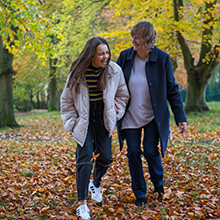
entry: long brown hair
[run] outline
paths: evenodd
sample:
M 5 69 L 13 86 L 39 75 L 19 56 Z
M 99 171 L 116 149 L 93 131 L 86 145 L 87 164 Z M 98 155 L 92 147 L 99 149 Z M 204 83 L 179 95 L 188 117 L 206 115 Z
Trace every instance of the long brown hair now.
M 98 79 L 98 87 L 101 91 L 102 90 L 106 87 L 106 76 L 107 78 L 108 65 L 111 58 L 110 48 L 107 41 L 104 38 L 100 37 L 94 37 L 90 39 L 89 39 L 86 44 L 84 48 L 78 57 L 72 64 L 69 72 L 70 76 L 67 86 L 71 89 L 75 86 L 75 91 L 79 92 L 79 85 L 83 80 L 83 76 L 86 72 L 89 66 L 96 51 L 96 48 L 101 44 L 106 44 L 109 50 L 109 58 L 108 63 L 106 67 L 102 68 Z

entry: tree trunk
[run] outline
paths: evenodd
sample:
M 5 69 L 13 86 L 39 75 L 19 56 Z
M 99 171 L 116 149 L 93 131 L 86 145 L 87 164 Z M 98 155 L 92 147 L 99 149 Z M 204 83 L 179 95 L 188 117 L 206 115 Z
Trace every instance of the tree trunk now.
M 45 109 L 48 108 L 48 103 L 46 99 L 46 96 L 44 91 L 43 89 L 40 93 L 40 107 L 41 109 Z
M 51 111 L 59 110 L 59 103 L 58 96 L 57 83 L 56 72 L 57 66 L 56 68 L 57 59 L 51 59 L 50 57 L 50 79 L 48 93 L 49 99 L 48 106 L 48 110 Z
M 198 111 L 196 112 L 208 111 L 209 109 L 207 104 L 206 103 L 205 97 L 206 87 L 211 76 L 214 71 L 214 70 L 218 63 L 216 62 L 211 62 L 208 64 L 201 64 L 196 66 L 198 67 L 191 68 L 191 69 L 187 71 L 187 91 L 185 107 L 186 112 L 193 112 Z
M 12 65 L 13 55 L 9 53 L 7 49 L 4 48 L 1 36 L 0 37 L 0 127 L 4 127 L 6 126 L 13 127 L 17 127 L 18 125 L 15 119 L 13 105 L 13 95 L 12 80 L 13 70 Z
M 184 60 L 184 65 L 187 72 L 187 92 L 185 108 L 186 112 L 198 111 L 199 112 L 204 111 L 208 111 L 209 109 L 205 101 L 205 92 L 208 81 L 212 74 L 214 69 L 218 63 L 219 49 L 219 45 L 212 46 L 213 28 L 212 24 L 215 18 L 213 17 L 212 10 L 214 7 L 215 1 L 205 4 L 204 10 L 204 14 L 206 18 L 203 21 L 204 26 L 202 34 L 201 42 L 200 55 L 197 65 L 194 64 L 194 58 L 191 53 L 190 49 L 186 42 L 186 41 L 181 32 L 177 29 L 177 38 L 181 48 Z M 183 5 L 184 0 L 173 0 L 174 14 L 174 18 L 177 23 L 182 19 Z M 209 57 L 209 59 L 206 58 Z
M 39 94 L 39 90 L 36 95 L 37 101 L 37 109 L 40 109 L 40 103 Z
M 30 104 L 29 104 L 30 106 L 30 110 L 34 110 L 32 109 L 35 108 L 33 98 L 33 92 L 31 88 L 29 95 Z
M 186 97 L 185 110 L 187 113 L 190 112 L 197 112 L 208 111 L 209 109 L 206 103 L 205 98 L 205 93 L 207 82 L 205 81 L 202 82 L 196 77 L 195 76 L 197 72 L 194 70 L 193 74 L 191 73 L 186 73 L 188 74 L 187 83 L 187 92 Z

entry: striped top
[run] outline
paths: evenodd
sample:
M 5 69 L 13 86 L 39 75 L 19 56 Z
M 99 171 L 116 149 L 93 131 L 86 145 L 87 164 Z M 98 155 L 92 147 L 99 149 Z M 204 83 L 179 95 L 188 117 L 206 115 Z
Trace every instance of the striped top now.
M 86 73 L 85 74 L 85 78 L 88 86 L 89 92 L 89 100 L 92 101 L 98 101 L 103 99 L 103 92 L 99 90 L 98 89 L 98 77 L 100 73 L 101 69 L 102 68 L 94 68 L 93 66 L 89 66 Z

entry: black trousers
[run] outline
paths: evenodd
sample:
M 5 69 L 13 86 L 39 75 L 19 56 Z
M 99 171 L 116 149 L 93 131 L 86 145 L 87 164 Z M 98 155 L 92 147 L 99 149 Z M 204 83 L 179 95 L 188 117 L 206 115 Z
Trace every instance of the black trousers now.
M 136 199 L 142 198 L 146 198 L 146 192 L 147 188 L 142 165 L 142 159 L 141 155 L 143 155 L 147 161 L 151 180 L 154 186 L 156 192 L 164 192 L 163 185 L 163 170 L 162 163 L 158 148 L 159 138 L 159 134 L 156 123 L 154 118 L 150 123 L 141 128 L 135 129 L 125 129 L 124 131 L 127 144 L 128 148 L 127 149 L 127 155 L 129 164 L 129 168 L 132 182 L 132 189 L 135 195 Z M 144 130 L 144 136 L 142 142 L 142 130 Z M 140 148 L 143 143 L 143 150 Z
M 112 161 L 111 142 L 111 138 L 108 133 L 104 126 L 103 117 L 103 112 L 104 106 L 103 101 L 99 101 L 95 102 L 90 102 L 90 116 L 88 129 L 85 143 L 82 147 L 77 143 L 76 159 L 76 163 L 77 167 L 76 173 L 77 187 L 78 200 L 84 200 L 88 198 L 88 188 L 89 182 L 93 167 L 94 165 L 93 177 L 94 185 L 99 188 L 101 181 L 102 177 L 103 177 Z M 95 155 L 100 155 L 95 159 L 91 160 Z

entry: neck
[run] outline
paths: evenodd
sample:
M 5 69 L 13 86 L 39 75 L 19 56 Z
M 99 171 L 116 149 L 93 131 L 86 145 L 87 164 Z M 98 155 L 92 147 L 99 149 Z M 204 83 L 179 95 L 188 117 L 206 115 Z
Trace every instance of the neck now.
M 94 70 L 101 70 L 103 68 L 99 67 L 99 68 L 94 66 L 91 64 L 90 63 L 89 68 L 90 68 Z
M 149 58 L 149 53 L 150 55 L 149 51 L 145 51 L 147 50 L 143 51 L 137 51 L 137 55 L 139 59 L 144 60 L 148 60 Z

